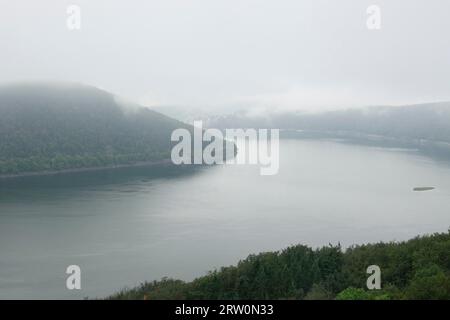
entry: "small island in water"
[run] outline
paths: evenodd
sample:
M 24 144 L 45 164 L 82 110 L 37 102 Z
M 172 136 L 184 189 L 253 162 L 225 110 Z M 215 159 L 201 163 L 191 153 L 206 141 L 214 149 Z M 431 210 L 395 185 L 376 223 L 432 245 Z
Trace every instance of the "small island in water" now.
M 416 187 L 412 189 L 414 190 L 412 191 L 418 191 L 416 192 L 425 191 L 430 191 L 435 189 L 435 187 Z

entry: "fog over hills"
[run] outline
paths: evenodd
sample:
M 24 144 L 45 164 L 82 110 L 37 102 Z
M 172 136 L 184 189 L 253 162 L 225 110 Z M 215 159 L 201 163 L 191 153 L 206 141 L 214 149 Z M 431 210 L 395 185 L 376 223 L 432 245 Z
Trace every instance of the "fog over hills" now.
M 378 107 L 370 107 L 318 113 L 287 112 L 253 116 L 243 113 L 239 113 L 209 118 L 208 126 L 221 128 L 234 127 L 263 127 L 287 129 L 330 131 L 347 131 L 401 138 L 424 139 L 444 141 L 450 142 L 450 102 L 441 102 L 439 103 L 432 103 L 393 107 L 382 106 Z
M 194 113 L 189 114 L 176 112 L 177 108 L 160 108 L 161 112 L 169 114 L 178 115 L 179 119 L 190 123 L 192 119 L 203 120 L 206 127 L 223 129 L 232 128 L 276 128 L 282 130 L 281 137 L 288 138 L 325 138 L 338 139 L 365 144 L 373 144 L 388 147 L 404 147 L 418 149 L 430 155 L 442 157 L 450 160 L 450 102 L 439 102 L 399 106 L 376 106 L 314 113 L 300 111 L 266 112 L 253 113 L 245 110 L 221 114 L 215 114 L 199 113 L 196 119 Z
M 134 164 L 138 162 L 155 162 L 170 158 L 171 143 L 170 134 L 174 129 L 189 126 L 156 112 L 135 104 L 123 102 L 111 93 L 89 86 L 68 83 L 62 84 L 31 83 L 27 84 L 0 86 L 0 175 L 5 175 L 47 171 L 53 171 Z
M 282 137 L 307 138 L 341 138 L 359 142 L 380 144 L 384 146 L 412 147 L 450 158 L 450 102 L 433 103 L 394 107 L 371 107 L 319 113 L 287 112 L 256 114 L 237 112 L 221 115 L 196 114 L 195 109 L 189 113 L 177 113 L 175 108 L 163 108 L 162 112 L 168 111 L 186 121 L 185 123 L 134 103 L 126 102 L 110 93 L 93 87 L 77 84 L 28 83 L 27 84 L 0 86 L 0 175 L 6 175 L 128 165 L 144 162 L 158 162 L 169 159 L 172 144 L 170 138 L 172 131 L 182 127 L 191 129 L 191 119 L 203 119 L 205 127 L 224 129 L 229 128 L 280 128 L 283 132 Z

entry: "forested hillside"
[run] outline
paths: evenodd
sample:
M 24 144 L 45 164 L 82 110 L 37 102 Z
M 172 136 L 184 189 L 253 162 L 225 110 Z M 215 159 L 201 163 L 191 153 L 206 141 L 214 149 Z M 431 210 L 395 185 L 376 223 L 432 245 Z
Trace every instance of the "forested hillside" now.
M 328 246 L 316 249 L 301 245 L 293 246 L 278 252 L 268 252 L 250 256 L 235 266 L 221 268 L 191 282 L 167 279 L 143 284 L 137 288 L 122 291 L 109 298 L 114 299 L 197 299 L 450 299 L 450 229 L 449 232 L 420 237 L 404 242 L 378 243 L 351 247 L 344 251 L 340 246 Z M 381 270 L 382 289 L 369 291 L 366 287 L 367 274 L 365 269 L 370 265 L 378 265 Z
M 450 102 L 443 102 L 392 107 L 370 107 L 318 113 L 290 112 L 268 113 L 260 116 L 237 112 L 233 114 L 209 118 L 209 127 L 230 128 L 236 127 L 243 128 L 253 127 L 262 128 L 297 129 L 302 130 L 361 133 L 403 139 L 424 139 L 428 140 L 450 142 Z
M 384 147 L 395 147 L 415 149 L 428 156 L 450 161 L 450 102 L 441 102 L 391 107 L 371 107 L 314 113 L 309 113 L 297 111 L 266 113 L 261 115 L 257 113 L 249 114 L 245 112 L 237 112 L 229 115 L 213 116 L 208 117 L 205 121 L 208 127 L 221 128 L 277 128 L 281 129 L 280 137 L 285 138 L 316 139 L 339 139 L 339 141 L 367 145 L 374 145 Z
M 0 87 L 0 175 L 10 175 L 35 172 L 120 165 L 146 161 L 157 161 L 170 158 L 170 136 L 173 129 L 189 126 L 165 116 L 137 105 L 119 102 L 112 94 L 92 87 L 72 84 L 28 84 L 26 85 L 13 85 Z

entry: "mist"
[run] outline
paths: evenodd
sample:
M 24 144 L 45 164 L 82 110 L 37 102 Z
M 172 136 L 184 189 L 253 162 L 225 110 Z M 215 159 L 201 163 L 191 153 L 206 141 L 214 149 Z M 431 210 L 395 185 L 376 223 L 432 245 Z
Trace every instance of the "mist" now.
M 448 81 L 450 74 L 450 44 L 448 40 L 450 3 L 444 0 L 422 1 L 415 0 L 382 1 L 348 0 L 344 1 L 320 0 L 296 1 L 240 0 L 214 1 L 202 0 L 132 1 L 59 1 L 43 0 L 38 2 L 1 0 L 0 23 L 0 84 L 27 81 L 64 81 L 84 83 L 112 92 L 125 99 L 152 107 L 174 106 L 187 109 L 198 108 L 214 112 L 237 109 L 260 110 L 324 110 L 373 105 L 397 105 L 450 100 Z M 67 29 L 67 7 L 73 3 L 81 8 L 81 30 Z M 366 26 L 368 5 L 377 4 L 381 11 L 381 29 L 369 30 Z

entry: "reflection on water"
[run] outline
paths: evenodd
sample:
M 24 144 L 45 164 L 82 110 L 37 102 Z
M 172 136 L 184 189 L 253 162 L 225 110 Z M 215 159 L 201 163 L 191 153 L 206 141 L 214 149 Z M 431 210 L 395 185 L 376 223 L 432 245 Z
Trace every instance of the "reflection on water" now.
M 171 166 L 141 167 L 93 172 L 2 180 L 0 184 L 0 298 L 75 298 L 104 296 L 124 287 L 167 276 L 189 280 L 215 267 L 232 264 L 251 253 L 280 249 L 291 244 L 302 243 L 316 246 L 339 242 L 344 245 L 385 240 L 402 240 L 424 233 L 444 231 L 450 226 L 450 168 L 416 154 L 399 150 L 354 146 L 322 141 L 281 140 L 280 171 L 276 176 L 260 176 L 258 166 L 175 167 Z M 82 291 L 65 290 L 65 270 L 69 264 L 78 264 L 82 270 Z M 424 193 L 411 191 L 414 186 L 435 185 L 437 190 Z
M 29 176 L 12 178 L 0 179 L 0 201 L 6 201 L 18 196 L 20 201 L 25 194 L 36 195 L 36 191 L 47 192 L 53 197 L 55 192 L 60 192 L 69 191 L 72 193 L 78 191 L 85 191 L 91 188 L 101 188 L 114 190 L 117 186 L 121 191 L 126 192 L 126 185 L 135 186 L 140 183 L 144 184 L 156 179 L 177 179 L 197 173 L 204 169 L 198 166 L 178 166 L 167 164 L 162 165 L 154 165 L 130 167 L 123 167 L 115 169 L 105 169 L 96 171 L 92 171 L 55 174 L 39 176 Z M 41 193 L 36 199 L 40 199 Z

